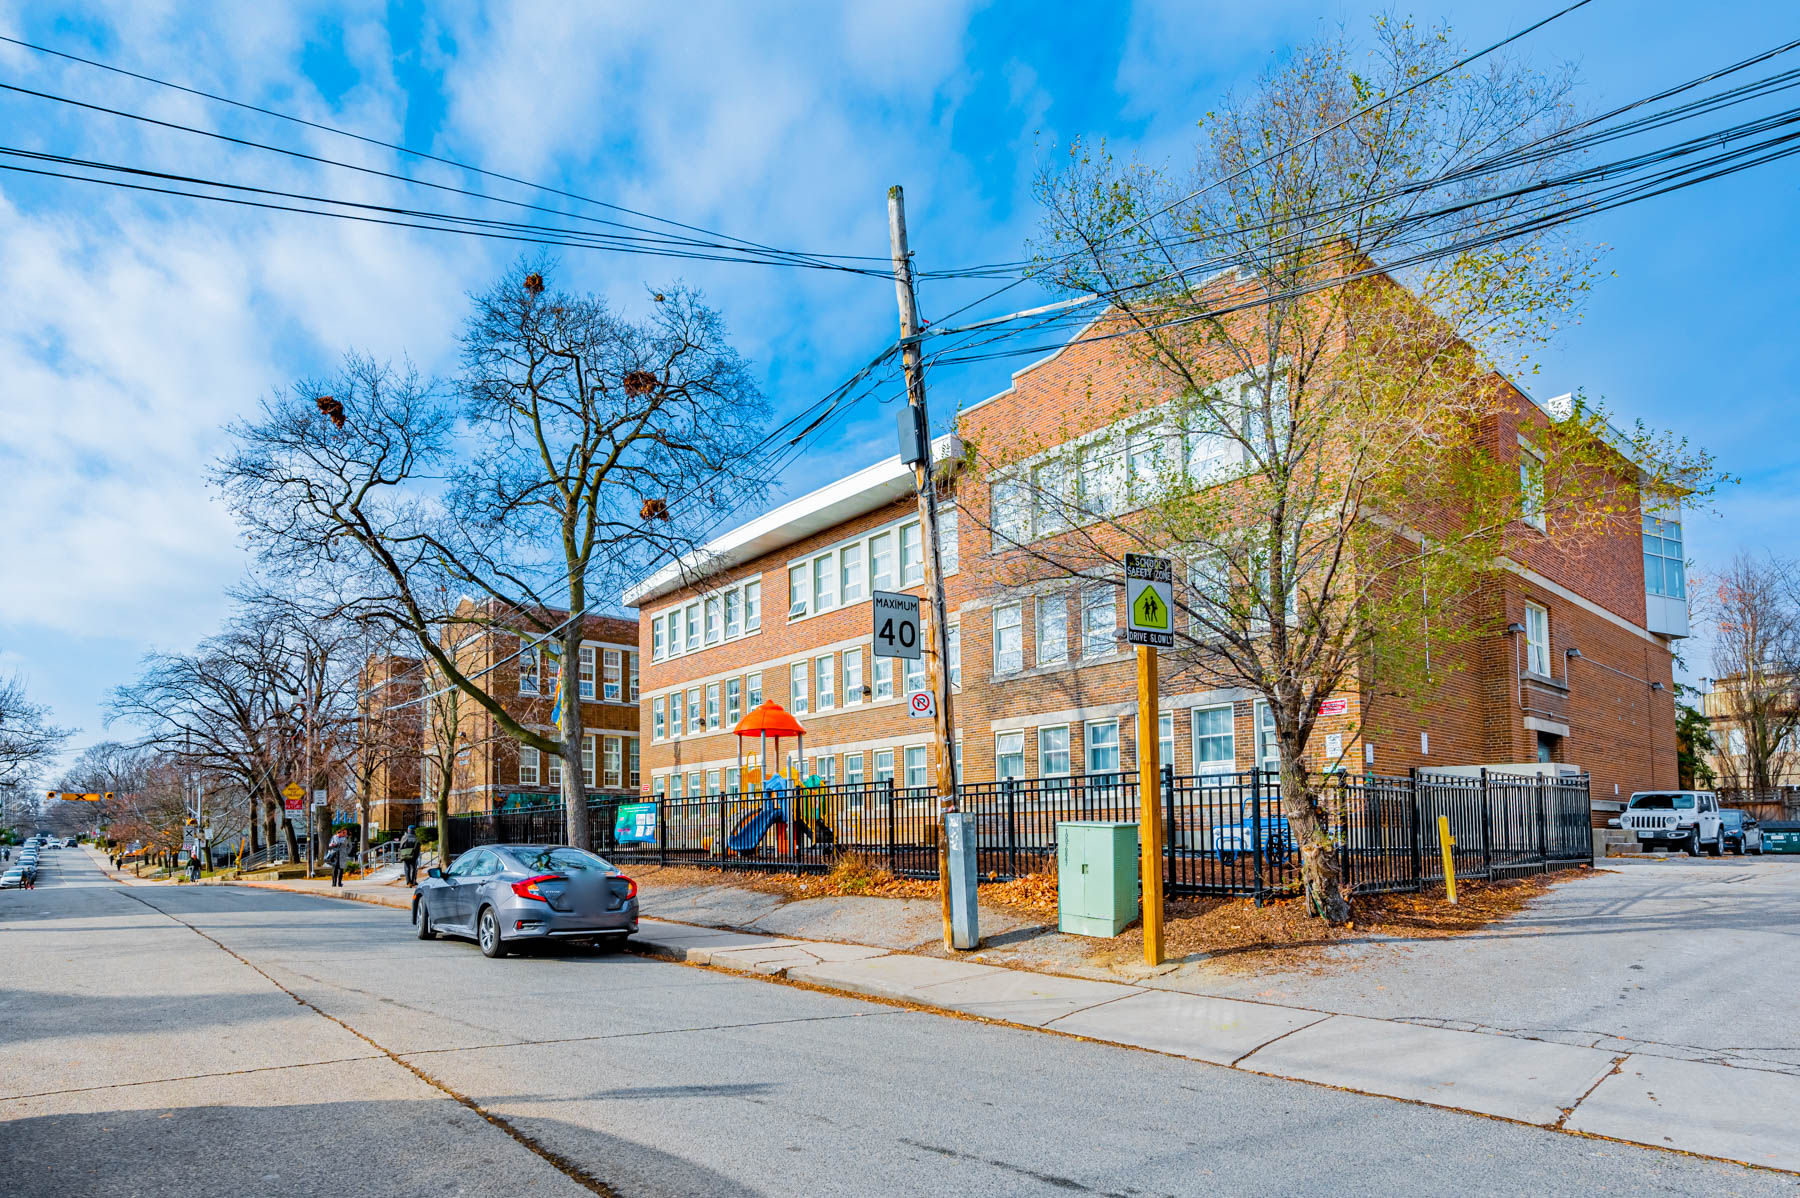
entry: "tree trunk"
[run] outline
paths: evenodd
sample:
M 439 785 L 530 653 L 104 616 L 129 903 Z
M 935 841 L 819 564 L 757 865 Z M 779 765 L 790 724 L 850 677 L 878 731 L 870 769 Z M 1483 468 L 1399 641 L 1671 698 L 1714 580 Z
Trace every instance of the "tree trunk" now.
M 451 863 L 448 844 L 450 825 L 449 800 L 454 778 L 453 771 L 454 755 L 449 758 L 449 768 L 440 768 L 439 781 L 434 798 L 434 808 L 438 831 L 437 849 L 439 868 L 445 868 Z
M 562 693 L 561 721 L 563 769 L 562 774 L 562 796 L 564 805 L 566 842 L 574 848 L 591 849 L 588 826 L 586 792 L 581 753 L 583 736 L 579 667 L 580 623 L 578 619 L 571 624 L 564 638 L 561 681 Z
M 260 850 L 261 846 L 260 830 L 257 824 L 262 816 L 263 802 L 258 794 L 252 789 L 249 798 L 250 809 L 248 822 L 249 842 L 249 852 L 254 853 Z
M 1317 790 L 1308 787 L 1305 766 L 1283 761 L 1282 766 L 1282 808 L 1298 845 L 1301 858 L 1301 876 L 1310 913 L 1333 925 L 1342 925 L 1350 920 L 1352 912 L 1344 890 L 1337 853 L 1332 845 Z

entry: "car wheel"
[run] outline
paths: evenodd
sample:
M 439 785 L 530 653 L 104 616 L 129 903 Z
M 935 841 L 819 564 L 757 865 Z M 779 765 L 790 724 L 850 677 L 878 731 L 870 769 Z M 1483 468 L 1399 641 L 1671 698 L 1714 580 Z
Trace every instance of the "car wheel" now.
M 1724 849 L 1724 836 L 1722 829 L 1716 834 L 1714 839 L 1707 849 L 1708 855 L 1715 858 L 1722 856 Z
M 417 937 L 421 940 L 435 939 L 437 934 L 432 928 L 425 901 L 421 898 L 414 901 L 412 915 Z
M 1731 852 L 1735 855 L 1741 856 L 1745 854 L 1745 847 L 1744 842 L 1741 838 L 1731 842 Z
M 1689 830 L 1685 839 L 1682 843 L 1682 850 L 1692 857 L 1699 857 L 1701 850 L 1701 846 L 1697 826 Z
M 490 958 L 499 958 L 507 955 L 508 947 L 501 935 L 501 930 L 497 916 L 492 907 L 483 907 L 478 917 L 477 926 L 478 943 L 484 955 Z

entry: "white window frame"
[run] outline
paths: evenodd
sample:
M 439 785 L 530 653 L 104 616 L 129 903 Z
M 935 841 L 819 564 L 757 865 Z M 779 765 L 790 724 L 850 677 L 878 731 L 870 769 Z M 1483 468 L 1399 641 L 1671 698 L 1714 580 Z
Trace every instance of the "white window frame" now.
M 1551 672 L 1552 632 L 1549 612 L 1546 606 L 1528 601 L 1525 605 L 1526 668 L 1529 673 L 1548 678 L 1553 676 Z
M 952 505 L 940 510 L 938 526 L 938 553 L 941 570 L 946 577 L 958 573 L 960 568 L 959 521 L 958 509 Z
M 870 535 L 867 541 L 868 551 L 868 564 L 871 590 L 894 591 L 897 577 L 897 562 L 895 546 L 896 536 L 894 530 L 890 529 Z
M 954 620 L 947 623 L 947 651 L 950 682 L 952 687 L 959 690 L 962 686 L 960 620 Z
M 651 620 L 652 636 L 652 661 L 660 661 L 665 657 L 666 641 L 666 632 L 661 613 Z
M 865 755 L 861 752 L 845 754 L 845 781 L 847 785 L 862 785 L 865 779 L 864 768 Z
M 533 747 L 520 745 L 518 756 L 518 785 L 523 786 L 538 786 L 540 774 L 539 751 Z
M 810 600 L 810 562 L 801 562 L 789 565 L 788 572 L 789 606 L 788 617 L 790 622 L 806 618 L 811 613 Z
M 865 596 L 867 580 L 866 556 L 863 542 L 858 541 L 841 547 L 838 551 L 839 562 L 838 599 L 840 605 L 848 606 L 861 601 Z
M 1084 753 L 1085 771 L 1088 775 L 1116 776 L 1121 773 L 1123 761 L 1120 721 L 1116 718 L 1085 721 L 1084 727 Z M 1096 749 L 1110 751 L 1112 763 L 1109 767 L 1096 761 Z M 1110 744 L 1106 743 L 1097 733 L 1109 733 Z
M 596 747 L 596 737 L 590 733 L 583 736 L 581 755 L 583 784 L 586 789 L 595 789 Z
M 744 599 L 744 636 L 760 631 L 762 583 L 760 577 L 743 583 L 742 591 Z
M 623 737 L 625 745 L 625 753 L 627 766 L 626 781 L 627 787 L 634 792 L 640 791 L 642 782 L 640 742 L 637 736 Z
M 925 660 L 921 657 L 914 659 L 899 659 L 903 667 L 902 683 L 903 695 L 908 696 L 927 689 L 928 685 Z
M 665 696 L 657 696 L 652 699 L 651 707 L 652 713 L 652 741 L 661 741 L 667 739 L 667 705 Z
M 746 712 L 760 706 L 764 700 L 762 671 L 753 671 L 746 675 Z
M 703 612 L 704 644 L 709 647 L 721 643 L 723 636 L 722 596 L 716 595 L 707 596 L 703 603 Z
M 843 659 L 844 703 L 845 707 L 860 705 L 863 701 L 862 691 L 864 684 L 863 663 L 864 651 L 860 646 L 844 650 Z
M 1235 709 L 1231 703 L 1194 707 L 1190 714 L 1190 727 L 1193 759 L 1191 768 L 1193 775 L 1215 775 L 1236 773 L 1235 723 Z M 1223 733 L 1202 730 L 1202 716 L 1223 712 L 1225 729 Z M 1228 751 L 1225 757 L 1207 757 L 1202 750 L 1202 741 L 1221 741 Z
M 624 701 L 624 664 L 623 651 L 611 648 L 603 650 L 602 661 L 602 696 L 605 701 L 617 703 Z
M 676 690 L 669 694 L 669 739 L 679 738 L 686 734 L 684 691 Z
M 1072 756 L 1069 740 L 1070 724 L 1040 725 L 1036 730 L 1038 765 L 1038 776 L 1042 778 L 1065 778 L 1070 776 L 1072 765 Z M 1052 750 L 1046 745 L 1047 734 L 1061 733 L 1061 750 Z M 1060 770 L 1052 768 L 1050 757 L 1053 752 L 1061 753 L 1062 761 Z M 1053 740 L 1057 738 L 1052 735 L 1047 738 Z
M 521 651 L 518 659 L 519 663 L 518 694 L 535 696 L 540 694 L 539 685 L 539 649 L 535 644 Z
M 898 531 L 897 542 L 899 562 L 900 589 L 904 590 L 923 584 L 925 575 L 924 564 L 924 549 L 921 525 L 917 521 L 901 524 Z M 908 538 L 910 534 L 913 539 L 910 561 Z
M 722 597 L 723 609 L 724 639 L 733 640 L 742 635 L 743 591 L 742 587 L 732 587 L 724 592 Z
M 1036 597 L 1034 604 L 1035 637 L 1036 647 L 1035 657 L 1038 666 L 1065 664 L 1070 658 L 1068 630 L 1068 596 L 1064 593 Z
M 743 712 L 743 680 L 737 676 L 726 680 L 725 689 L 725 717 L 728 728 L 735 728 L 742 718 Z
M 686 689 L 689 735 L 706 733 L 703 703 L 703 686 L 693 686 Z
M 1026 764 L 1024 752 L 1024 742 L 1025 734 L 1023 730 L 1001 731 L 995 734 L 995 778 L 999 781 L 1026 777 Z M 1014 768 L 1008 769 L 1008 761 L 1014 763 Z
M 698 600 L 686 604 L 683 610 L 683 617 L 686 631 L 685 648 L 687 652 L 696 652 L 702 648 L 701 605 Z
M 715 681 L 707 684 L 705 688 L 706 720 L 706 727 L 708 731 L 719 729 L 721 706 L 721 683 Z
M 895 764 L 894 749 L 876 750 L 873 756 L 873 780 L 878 783 L 884 781 L 893 781 L 895 777 Z
M 1158 757 L 1159 769 L 1173 765 L 1175 754 L 1174 731 L 1174 712 L 1160 712 L 1158 719 Z
M 1272 709 L 1265 700 L 1257 700 L 1253 709 L 1253 724 L 1252 728 L 1254 767 L 1266 771 L 1278 770 L 1280 765 L 1279 742 L 1275 733 Z
M 583 644 L 578 649 L 578 668 L 579 696 L 582 701 L 593 701 L 596 696 L 596 658 L 595 645 Z
M 994 677 L 1004 677 L 1021 672 L 1024 668 L 1022 624 L 1022 603 L 1015 601 L 996 605 L 993 610 L 991 639 Z
M 790 685 L 790 700 L 789 711 L 794 714 L 803 714 L 809 711 L 808 683 L 809 679 L 809 662 L 803 661 L 790 663 L 789 669 Z
M 873 672 L 873 700 L 878 701 L 894 698 L 895 686 L 894 658 L 878 655 L 874 657 Z
M 815 658 L 813 664 L 813 683 L 815 699 L 815 709 L 820 712 L 836 709 L 836 682 L 835 655 L 827 653 Z
M 622 789 L 624 784 L 624 754 L 620 736 L 610 735 L 602 738 L 602 772 L 601 776 L 603 788 Z
M 1081 613 L 1082 658 L 1109 656 L 1118 650 L 1117 634 L 1118 624 L 1117 600 L 1112 587 L 1104 585 L 1088 588 L 1082 592 Z M 1110 618 L 1103 640 L 1097 633 L 1095 616 L 1103 607 Z
M 813 610 L 820 613 L 838 608 L 837 552 L 829 550 L 812 558 L 812 581 L 811 594 Z
M 929 758 L 925 745 L 906 746 L 904 753 L 905 786 L 908 788 L 923 787 L 930 784 Z M 919 780 L 914 781 L 915 775 Z
M 1546 502 L 1545 457 L 1542 452 L 1521 441 L 1519 448 L 1520 518 L 1525 523 L 1542 532 L 1547 528 L 1545 512 Z

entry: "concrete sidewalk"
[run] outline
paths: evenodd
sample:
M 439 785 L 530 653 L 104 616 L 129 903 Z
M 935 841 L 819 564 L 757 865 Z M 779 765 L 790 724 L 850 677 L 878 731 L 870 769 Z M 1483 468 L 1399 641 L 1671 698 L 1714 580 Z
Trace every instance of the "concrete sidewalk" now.
M 1791 1120 L 1800 1107 L 1800 1076 L 1514 1036 L 1023 970 L 897 951 L 877 945 L 767 935 L 645 918 L 630 945 L 642 954 L 1139 1048 L 1276 1078 L 1303 1081 L 1551 1128 L 1725 1159 L 1761 1167 L 1800 1172 L 1800 1141 Z M 410 891 L 402 886 L 355 883 L 333 890 L 324 879 L 227 883 L 410 908 Z

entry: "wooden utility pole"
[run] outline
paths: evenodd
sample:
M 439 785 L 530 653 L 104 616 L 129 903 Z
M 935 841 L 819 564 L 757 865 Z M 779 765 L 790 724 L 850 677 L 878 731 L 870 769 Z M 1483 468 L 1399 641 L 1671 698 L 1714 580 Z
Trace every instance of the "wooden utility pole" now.
M 941 815 L 956 811 L 957 775 L 949 662 L 948 620 L 939 549 L 938 510 L 929 422 L 918 337 L 920 328 L 901 186 L 895 185 L 888 192 L 889 230 L 909 407 L 921 437 L 920 460 L 914 466 L 925 562 L 925 586 L 930 605 L 930 648 L 925 657 L 928 685 L 936 698 L 934 719 L 938 754 L 936 782 L 939 799 L 938 860 L 944 943 L 954 949 L 951 913 L 951 884 L 947 842 Z

